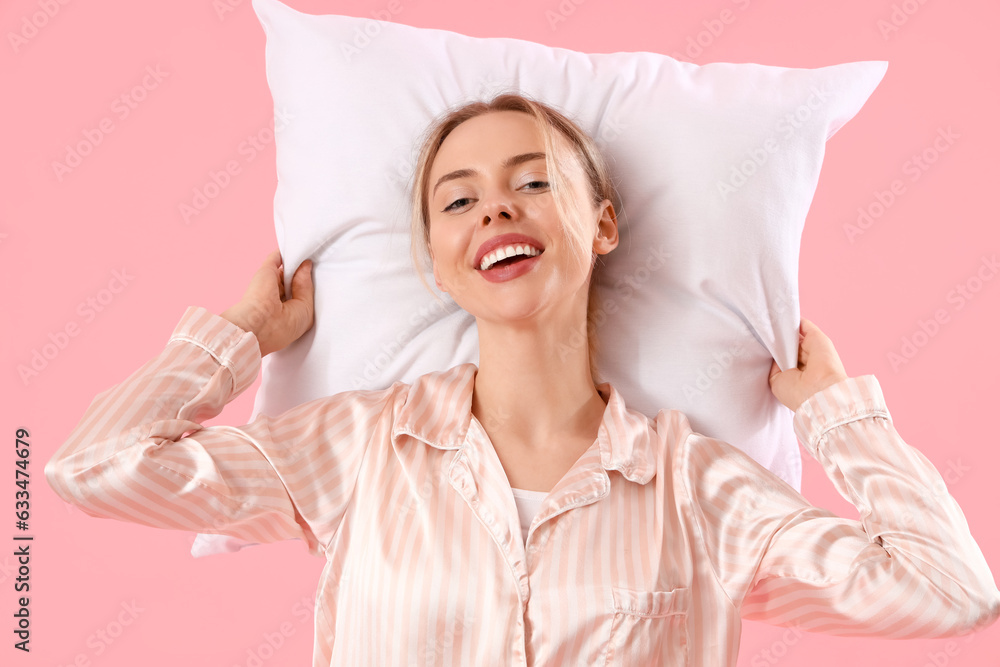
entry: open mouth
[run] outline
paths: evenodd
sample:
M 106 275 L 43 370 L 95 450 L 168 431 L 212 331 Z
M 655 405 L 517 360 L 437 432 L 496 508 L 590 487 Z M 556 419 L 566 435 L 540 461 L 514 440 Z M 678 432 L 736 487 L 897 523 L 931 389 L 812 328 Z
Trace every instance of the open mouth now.
M 518 263 L 522 261 L 525 261 L 537 255 L 530 256 L 526 255 L 516 255 L 514 256 L 505 258 L 496 262 L 485 271 L 489 271 Z
M 536 251 L 520 255 L 513 255 L 496 261 L 486 269 L 478 269 L 483 279 L 492 283 L 501 283 L 516 279 L 532 271 L 536 266 L 543 251 Z M 488 262 L 489 258 L 483 261 Z
M 544 251 L 533 247 L 525 246 L 516 246 L 516 250 L 512 248 L 506 252 L 511 253 L 515 252 L 518 254 L 508 254 L 504 257 L 504 251 L 502 248 L 496 253 L 484 257 L 477 269 L 481 271 L 490 271 L 496 268 L 505 268 L 524 261 L 540 256 Z M 488 264 L 492 259 L 493 263 L 488 265 L 486 269 L 482 269 L 482 265 Z M 498 260 L 494 259 L 494 255 L 498 255 L 502 258 Z

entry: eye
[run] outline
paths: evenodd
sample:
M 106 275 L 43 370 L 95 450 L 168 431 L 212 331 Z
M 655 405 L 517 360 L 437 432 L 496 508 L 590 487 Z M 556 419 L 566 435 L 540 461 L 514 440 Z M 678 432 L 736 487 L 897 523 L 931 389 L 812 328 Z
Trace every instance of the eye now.
M 470 199 L 468 198 L 461 198 L 456 200 L 446 207 L 443 211 L 448 211 L 455 207 L 455 205 L 459 203 L 460 202 L 468 201 Z
M 542 180 L 535 180 L 527 183 L 523 187 L 539 184 L 541 187 L 528 188 L 531 190 L 539 190 L 549 188 L 549 182 Z M 466 202 L 470 200 L 470 198 L 461 198 L 454 201 L 445 208 L 442 212 L 446 212 L 456 207 L 456 205 L 465 206 L 459 202 Z

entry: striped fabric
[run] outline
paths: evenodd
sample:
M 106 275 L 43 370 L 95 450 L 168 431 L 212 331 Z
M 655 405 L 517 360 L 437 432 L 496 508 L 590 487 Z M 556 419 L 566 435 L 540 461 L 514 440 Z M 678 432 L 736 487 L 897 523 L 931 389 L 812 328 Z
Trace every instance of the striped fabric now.
M 598 388 L 607 405 L 597 440 L 546 496 L 523 542 L 512 490 L 482 424 L 470 412 L 476 365 L 464 364 L 382 390 L 344 392 L 241 427 L 200 426 L 255 381 L 261 362 L 256 338 L 202 307 L 187 309 L 164 350 L 121 383 L 96 397 L 71 435 L 45 467 L 46 479 L 59 496 L 90 514 L 165 528 L 225 534 L 256 542 L 303 538 L 312 554 L 327 558 L 317 592 L 313 665 L 692 665 L 715 667 L 736 665 L 742 616 L 817 632 L 902 638 L 967 633 L 995 620 L 1000 612 L 1000 592 L 959 508 L 935 467 L 896 433 L 874 375 L 848 378 L 812 396 L 794 413 L 794 431 L 808 451 L 820 461 L 838 491 L 859 508 L 861 521 L 844 519 L 809 504 L 799 493 L 733 446 L 694 432 L 682 412 L 663 409 L 653 420 L 628 409 L 607 382 Z

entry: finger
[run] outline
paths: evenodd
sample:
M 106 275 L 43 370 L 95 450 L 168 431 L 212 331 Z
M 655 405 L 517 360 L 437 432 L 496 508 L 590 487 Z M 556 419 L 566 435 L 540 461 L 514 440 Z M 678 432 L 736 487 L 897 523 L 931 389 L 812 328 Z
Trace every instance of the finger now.
M 291 311 L 292 323 L 296 338 L 307 332 L 312 325 L 313 317 L 313 295 L 314 287 L 312 279 L 312 260 L 307 259 L 300 264 L 292 278 L 292 298 L 288 300 L 287 305 Z
M 814 322 L 805 318 L 801 318 L 800 331 L 802 341 L 811 337 L 815 337 L 817 333 L 821 334 L 822 333 L 815 324 Z
M 299 336 L 312 326 L 314 303 L 314 287 L 311 275 L 312 263 L 309 259 L 301 264 L 293 277 L 292 286 L 293 296 L 288 303 L 292 304 L 295 309 L 295 319 L 296 335 Z
M 803 317 L 801 320 L 800 330 L 802 333 L 802 341 L 809 344 L 814 344 L 817 340 L 825 337 L 822 331 L 811 321 Z
M 313 297 L 314 287 L 312 279 L 312 261 L 307 259 L 300 264 L 293 276 L 292 285 L 293 298 L 302 300 L 311 303 Z
M 284 301 L 285 295 L 283 269 L 283 263 L 279 249 L 275 249 L 269 254 L 265 263 L 271 274 L 270 285 L 277 283 L 279 300 Z
M 291 333 L 291 339 L 295 341 L 311 328 L 313 323 L 313 313 L 312 304 L 303 300 L 299 297 L 295 297 L 285 302 L 284 307 L 287 317 L 288 327 Z
M 782 372 L 776 360 L 772 358 L 772 364 L 769 373 L 769 385 L 776 376 Z
M 272 284 L 276 281 L 282 281 L 280 251 L 276 249 L 269 254 L 262 264 L 260 269 L 255 275 L 254 279 L 261 284 L 262 288 L 269 291 Z

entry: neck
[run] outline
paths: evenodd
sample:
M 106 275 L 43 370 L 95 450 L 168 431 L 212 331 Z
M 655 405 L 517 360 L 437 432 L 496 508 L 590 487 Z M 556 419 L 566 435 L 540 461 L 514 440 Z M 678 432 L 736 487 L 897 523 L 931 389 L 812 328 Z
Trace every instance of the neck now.
M 527 448 L 541 452 L 557 450 L 575 438 L 596 439 L 606 405 L 597 390 L 590 372 L 586 319 L 586 301 L 581 311 L 545 318 L 540 317 L 518 322 L 479 322 L 480 361 L 473 391 L 472 412 L 491 436 L 502 434 L 504 440 L 517 442 Z

